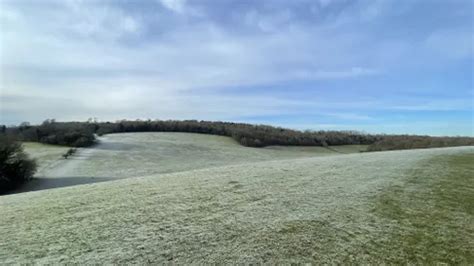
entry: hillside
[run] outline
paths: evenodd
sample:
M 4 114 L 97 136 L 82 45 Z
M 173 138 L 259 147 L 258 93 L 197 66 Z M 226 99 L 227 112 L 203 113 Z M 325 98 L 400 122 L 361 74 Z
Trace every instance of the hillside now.
M 345 145 L 327 148 L 319 147 L 303 147 L 271 146 L 264 148 L 252 148 L 242 146 L 229 137 L 187 133 L 122 133 L 118 134 L 109 134 L 100 138 L 98 144 L 92 147 L 80 149 L 75 155 L 66 160 L 62 159 L 61 154 L 65 152 L 67 148 L 28 142 L 25 146 L 26 150 L 32 157 L 37 159 L 40 166 L 40 170 L 37 175 L 38 179 L 32 181 L 17 191 L 27 191 L 88 183 L 107 181 L 120 178 L 136 177 L 161 173 L 167 173 L 251 162 L 320 156 L 336 155 L 342 153 L 349 153 L 358 152 L 365 149 L 367 145 Z
M 473 172 L 474 148 L 470 147 L 366 153 L 316 157 L 252 162 L 242 158 L 239 164 L 217 167 L 211 164 L 204 169 L 146 176 L 99 183 L 10 195 L 0 197 L 0 230 L 2 237 L 0 244 L 0 263 L 155 263 L 306 263 L 346 263 L 353 262 L 424 263 L 431 264 L 436 262 L 472 264 L 474 260 L 473 209 L 474 203 Z M 146 171 L 137 170 L 137 175 L 145 175 Z M 185 150 L 177 155 L 189 154 Z

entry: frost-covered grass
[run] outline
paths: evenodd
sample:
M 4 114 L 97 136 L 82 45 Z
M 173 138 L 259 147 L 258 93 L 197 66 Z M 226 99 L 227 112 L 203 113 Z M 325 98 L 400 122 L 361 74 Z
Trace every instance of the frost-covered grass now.
M 52 167 L 55 163 L 56 164 L 61 157 L 69 148 L 61 146 L 44 144 L 32 142 L 24 142 L 23 145 L 25 152 L 27 152 L 31 158 L 33 158 L 37 161 L 38 167 L 38 171 L 39 173 L 46 168 Z
M 445 258 L 454 257 L 454 261 L 472 264 L 473 239 L 472 220 L 472 168 L 466 163 L 452 163 L 454 157 L 469 163 L 474 153 L 473 147 L 367 153 L 267 161 L 254 163 L 244 162 L 240 164 L 163 174 L 5 196 L 0 197 L 0 263 L 139 263 L 276 263 L 319 263 L 446 262 Z M 413 233 L 422 241 L 412 241 L 405 237 Z M 384 208 L 387 200 L 399 209 Z M 453 204 L 461 199 L 468 203 Z M 400 188 L 403 194 L 396 194 Z
M 101 144 L 97 146 L 89 159 L 81 162 L 81 167 L 74 174 L 78 176 L 131 177 L 144 176 L 159 173 L 167 173 L 251 162 L 329 155 L 333 155 L 337 153 L 321 147 L 286 147 L 252 148 L 241 146 L 232 139 L 227 137 L 202 134 L 178 133 L 123 133 L 105 135 L 101 140 Z
M 336 155 L 340 152 L 320 147 L 283 147 L 255 148 L 243 147 L 228 137 L 201 134 L 181 133 L 123 133 L 106 135 L 99 140 L 99 144 L 93 147 L 80 149 L 72 156 L 65 160 L 60 156 L 65 152 L 65 148 L 41 144 L 26 143 L 26 150 L 39 160 L 40 167 L 45 170 L 37 174 L 38 179 L 23 187 L 20 191 L 26 191 L 96 182 L 107 181 L 115 179 L 144 176 L 161 173 L 168 173 L 251 162 L 331 155 Z M 357 152 L 367 146 L 353 145 L 337 147 L 352 152 Z

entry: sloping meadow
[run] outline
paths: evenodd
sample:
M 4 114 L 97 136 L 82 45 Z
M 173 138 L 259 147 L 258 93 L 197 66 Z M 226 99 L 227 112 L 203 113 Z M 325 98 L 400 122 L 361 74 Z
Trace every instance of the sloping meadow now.
M 5 196 L 0 197 L 0 233 L 0 263 L 7 263 L 190 263 L 336 263 L 389 262 L 398 263 L 416 262 L 473 263 L 473 227 L 466 222 L 472 221 L 472 168 L 463 162 L 472 160 L 474 151 L 471 147 L 367 153 L 247 163 L 165 174 Z M 448 197 L 459 194 L 468 202 L 459 208 L 451 204 L 441 204 L 443 197 Z M 465 173 L 451 185 L 439 188 L 457 176 L 456 171 Z M 426 213 L 434 209 L 440 214 L 439 219 Z M 431 198 L 413 197 L 420 193 Z M 434 243 L 435 249 L 424 248 Z M 446 236 L 437 238 L 437 233 Z

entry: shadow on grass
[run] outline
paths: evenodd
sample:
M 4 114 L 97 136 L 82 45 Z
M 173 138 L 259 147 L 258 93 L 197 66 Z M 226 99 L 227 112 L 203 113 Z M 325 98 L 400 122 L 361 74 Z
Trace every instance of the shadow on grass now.
M 64 187 L 87 184 L 102 182 L 114 180 L 117 180 L 117 178 L 109 177 L 96 177 L 79 176 L 75 177 L 68 177 L 52 178 L 36 177 L 29 182 L 25 184 L 19 188 L 9 192 L 10 193 L 2 194 L 5 195 L 14 194 L 26 192 L 43 190 Z

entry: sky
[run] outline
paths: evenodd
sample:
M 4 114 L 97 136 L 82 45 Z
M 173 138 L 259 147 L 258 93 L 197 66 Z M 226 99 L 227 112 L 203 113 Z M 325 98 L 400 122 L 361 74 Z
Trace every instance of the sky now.
M 474 2 L 470 0 L 350 0 L 261 0 L 100 0 L 0 0 L 0 124 L 10 125 L 28 121 L 34 124 L 51 117 L 59 121 L 83 121 L 93 117 L 101 121 L 115 121 L 121 119 L 189 119 L 230 121 L 272 125 L 305 130 L 356 130 L 371 133 L 393 133 L 474 136 L 474 72 L 473 53 L 474 31 Z

